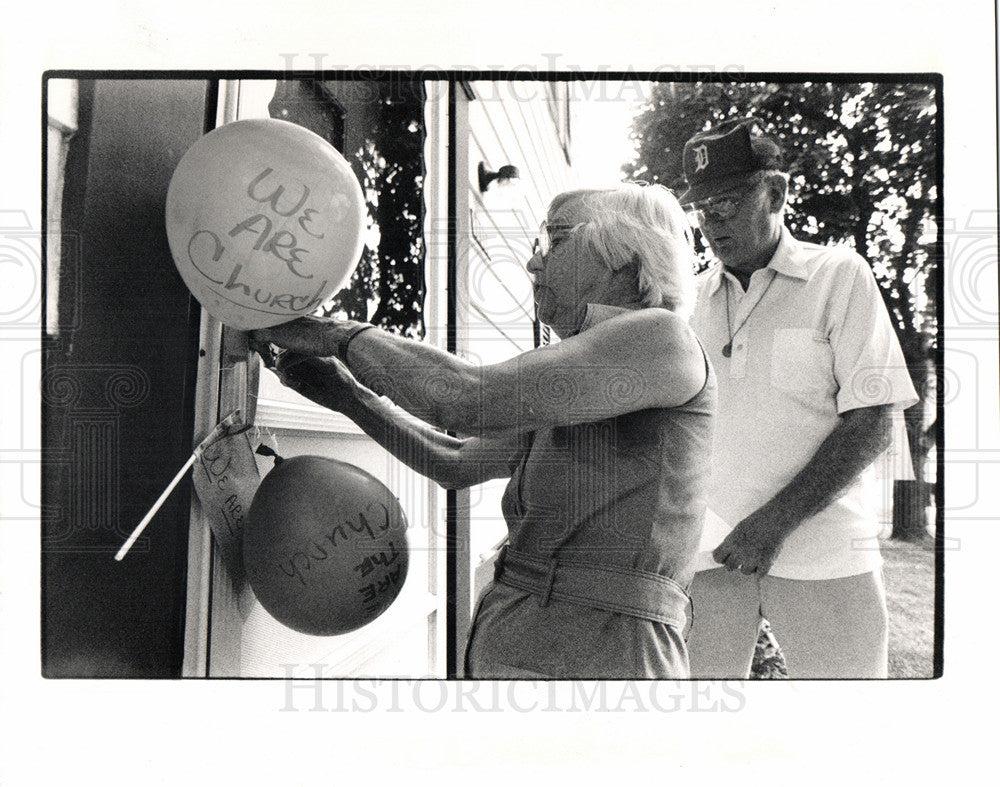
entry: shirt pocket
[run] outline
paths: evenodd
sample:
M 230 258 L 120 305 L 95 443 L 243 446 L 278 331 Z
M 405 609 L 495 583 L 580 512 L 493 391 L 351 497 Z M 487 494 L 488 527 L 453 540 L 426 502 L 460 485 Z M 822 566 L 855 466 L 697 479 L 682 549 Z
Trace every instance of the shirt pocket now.
M 794 392 L 834 392 L 836 386 L 833 374 L 833 354 L 831 345 L 827 337 L 809 328 L 779 329 L 775 331 L 771 355 L 771 383 L 776 389 Z

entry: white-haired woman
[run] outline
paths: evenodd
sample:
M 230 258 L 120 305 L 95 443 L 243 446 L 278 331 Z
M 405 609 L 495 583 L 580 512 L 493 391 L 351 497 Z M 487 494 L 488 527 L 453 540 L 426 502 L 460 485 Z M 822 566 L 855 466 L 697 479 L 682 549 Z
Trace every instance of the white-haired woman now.
M 686 323 L 693 299 L 693 260 L 686 218 L 671 194 L 660 187 L 629 184 L 613 189 L 573 191 L 557 196 L 550 205 L 527 270 L 533 275 L 537 314 L 562 340 L 497 364 L 480 367 L 428 346 L 357 323 L 308 318 L 254 333 L 254 340 L 288 348 L 277 368 L 286 383 L 314 401 L 343 413 L 402 461 L 447 488 L 461 488 L 495 478 L 510 478 L 501 505 L 510 534 L 492 582 L 479 600 L 466 651 L 466 675 L 478 678 L 684 678 L 689 673 L 683 634 L 692 566 L 700 535 L 715 405 L 715 380 L 701 347 Z M 419 419 L 409 418 L 365 386 L 371 386 Z

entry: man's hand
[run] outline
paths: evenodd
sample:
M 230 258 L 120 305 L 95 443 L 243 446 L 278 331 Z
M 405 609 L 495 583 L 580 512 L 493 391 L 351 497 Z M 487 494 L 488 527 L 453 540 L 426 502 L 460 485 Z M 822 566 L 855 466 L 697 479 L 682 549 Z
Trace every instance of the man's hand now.
M 758 573 L 763 576 L 767 574 L 773 564 L 785 538 L 792 528 L 786 520 L 772 513 L 765 507 L 758 510 L 740 522 L 736 526 L 713 552 L 713 559 L 731 571 L 739 569 L 744 574 Z
M 738 569 L 746 574 L 757 573 L 764 575 L 769 571 L 785 538 L 806 519 L 820 512 L 846 491 L 862 471 L 886 449 L 891 441 L 891 404 L 849 410 L 841 415 L 837 424 L 802 470 L 768 502 L 739 523 L 720 545 L 713 551 L 713 558 L 731 571 Z

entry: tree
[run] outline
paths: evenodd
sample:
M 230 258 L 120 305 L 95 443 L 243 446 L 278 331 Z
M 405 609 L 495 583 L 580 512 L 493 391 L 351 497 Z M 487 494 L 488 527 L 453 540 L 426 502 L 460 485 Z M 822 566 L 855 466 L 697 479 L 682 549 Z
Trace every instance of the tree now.
M 425 327 L 422 320 L 425 289 L 423 223 L 424 134 L 423 119 L 423 89 L 418 81 L 394 80 L 373 83 L 369 86 L 377 92 L 377 110 L 361 148 L 353 153 L 355 170 L 361 169 L 360 178 L 368 209 L 369 236 L 377 236 L 377 245 L 367 245 L 348 288 L 322 307 L 325 314 L 339 313 L 354 319 L 367 320 L 387 330 L 412 338 L 422 338 Z M 374 312 L 368 316 L 368 303 L 375 304 Z
M 936 87 L 927 83 L 713 83 L 661 83 L 654 86 L 645 108 L 635 118 L 632 137 L 637 143 L 637 158 L 622 168 L 626 176 L 679 188 L 683 183 L 682 154 L 685 141 L 693 134 L 728 118 L 756 116 L 763 131 L 779 140 L 784 149 L 791 183 L 787 224 L 794 235 L 818 243 L 841 243 L 852 247 L 869 260 L 891 317 L 921 402 L 904 413 L 916 481 L 895 483 L 893 537 L 915 541 L 925 536 L 924 510 L 929 500 L 924 478 L 930 434 L 925 419 L 927 394 L 933 389 L 933 358 L 936 349 L 938 318 L 935 308 L 937 288 L 936 223 L 937 198 Z M 699 239 L 699 250 L 708 252 Z
M 423 197 L 425 128 L 423 123 L 424 91 L 420 80 L 401 78 L 344 82 L 295 79 L 279 81 L 268 107 L 270 116 L 293 122 L 318 134 L 343 153 L 360 182 L 367 207 L 366 244 L 350 281 L 316 311 L 321 314 L 369 321 L 389 331 L 413 338 L 423 337 L 423 303 L 425 292 L 423 222 Z M 338 99 L 337 85 L 355 99 L 346 111 Z M 353 127 L 354 149 L 345 150 L 346 126 Z

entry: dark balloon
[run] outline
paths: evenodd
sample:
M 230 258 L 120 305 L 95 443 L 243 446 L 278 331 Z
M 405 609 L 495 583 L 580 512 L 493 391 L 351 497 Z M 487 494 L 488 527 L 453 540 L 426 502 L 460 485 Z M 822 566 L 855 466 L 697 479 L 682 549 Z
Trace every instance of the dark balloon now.
M 397 499 L 380 480 L 353 465 L 321 456 L 297 456 L 279 463 L 262 481 L 254 497 L 244 528 L 244 561 L 250 585 L 265 610 L 284 625 L 305 634 L 325 636 L 349 633 L 373 621 L 393 603 L 402 588 L 408 569 L 408 548 L 405 515 Z

